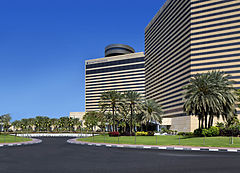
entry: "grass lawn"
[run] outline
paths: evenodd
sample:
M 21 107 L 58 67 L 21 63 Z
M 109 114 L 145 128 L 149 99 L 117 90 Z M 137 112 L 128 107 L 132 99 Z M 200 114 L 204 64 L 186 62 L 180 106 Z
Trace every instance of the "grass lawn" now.
M 31 141 L 31 139 L 27 138 L 20 137 L 16 137 L 11 135 L 8 135 L 0 134 L 0 143 L 9 143 L 20 142 Z
M 188 137 L 180 136 L 180 145 L 179 142 L 179 136 L 157 136 L 157 140 L 156 141 L 156 136 L 136 136 L 136 144 L 153 145 L 178 145 L 187 146 L 218 147 L 239 147 L 240 149 L 240 138 L 238 137 L 233 137 L 233 144 L 230 144 L 230 141 L 231 137 L 206 137 L 205 140 L 205 145 L 204 142 L 204 137 Z M 92 137 L 77 139 L 80 141 L 92 142 L 103 143 L 113 143 L 118 144 L 118 137 L 109 137 L 107 134 L 105 137 L 105 141 L 103 135 L 99 135 L 101 136 L 96 136 Z M 119 144 L 135 144 L 135 137 L 133 136 L 120 136 L 119 139 Z

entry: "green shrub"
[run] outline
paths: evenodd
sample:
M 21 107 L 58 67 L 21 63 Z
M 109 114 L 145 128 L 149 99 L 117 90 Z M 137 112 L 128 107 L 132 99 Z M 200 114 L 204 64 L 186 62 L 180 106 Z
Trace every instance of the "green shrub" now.
M 198 128 L 200 129 L 195 129 L 194 132 L 194 136 L 202 136 L 202 129 Z
M 191 132 L 179 132 L 178 135 L 187 136 L 192 136 L 195 135 Z
M 219 128 L 217 127 L 211 126 L 213 127 L 211 127 L 208 129 L 198 129 L 194 130 L 194 136 L 200 136 L 198 137 L 205 136 L 210 137 L 215 136 L 219 136 L 220 132 Z
M 208 136 L 208 130 L 206 129 L 202 129 L 201 137 L 202 136 Z
M 212 136 L 219 136 L 220 131 L 218 127 L 215 127 L 213 126 L 209 128 L 208 131 L 207 136 L 211 137 Z
M 185 136 L 185 132 L 178 132 L 177 136 L 178 135 Z

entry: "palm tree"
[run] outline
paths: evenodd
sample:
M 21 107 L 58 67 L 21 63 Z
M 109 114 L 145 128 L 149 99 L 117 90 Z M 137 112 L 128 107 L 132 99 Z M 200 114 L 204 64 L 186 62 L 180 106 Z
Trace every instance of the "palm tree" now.
M 0 117 L 0 122 L 2 123 L 4 130 L 4 131 L 8 130 L 10 126 L 10 122 L 11 118 L 10 114 L 5 114 Z
M 29 118 L 28 121 L 29 127 L 30 125 L 32 132 L 34 130 L 35 122 L 36 121 L 35 118 Z
M 117 91 L 113 90 L 114 91 L 107 91 L 103 93 L 102 94 L 100 98 L 100 103 L 101 111 L 105 112 L 106 111 L 112 112 L 113 129 L 113 131 L 116 131 L 115 120 L 115 116 L 117 109 L 117 108 L 121 102 L 122 101 L 122 97 L 123 97 L 121 93 Z
M 84 123 L 87 128 L 93 132 L 94 128 L 94 127 L 98 125 L 99 119 L 98 120 L 99 116 L 99 112 L 94 111 L 91 111 L 87 112 L 85 115 L 84 113 L 83 120 L 85 121 Z
M 154 100 L 151 99 L 147 100 L 146 100 L 144 104 L 143 102 L 142 109 L 142 120 L 146 125 L 148 131 L 148 125 L 149 123 L 154 121 L 160 123 L 161 125 L 162 121 L 162 115 L 161 117 L 162 113 L 163 113 L 161 108 Z
M 124 92 L 124 100 L 127 105 L 129 105 L 130 111 L 130 133 L 132 133 L 133 122 L 133 118 L 137 104 L 138 106 L 141 101 L 141 98 L 140 93 L 139 93 L 135 91 L 130 91 L 132 90 Z
M 51 128 L 52 126 L 51 130 L 54 131 L 57 129 L 58 119 L 56 118 L 51 118 L 50 120 Z
M 21 121 L 19 120 L 15 120 L 14 123 L 13 121 L 11 125 L 14 127 L 15 131 L 16 131 L 21 128 Z
M 26 131 L 29 126 L 28 121 L 29 120 L 24 118 L 22 119 L 21 120 L 21 126 L 22 130 L 25 130 Z
M 69 129 L 69 117 L 60 117 L 59 122 L 58 120 L 58 125 L 62 131 L 63 129 L 64 131 Z
M 185 112 L 189 115 L 193 115 L 198 116 L 199 122 L 199 129 L 201 123 L 201 129 L 205 121 L 205 128 L 212 126 L 214 116 L 218 118 L 221 116 L 226 120 L 232 113 L 235 108 L 235 104 L 237 100 L 235 90 L 232 85 L 233 81 L 228 80 L 229 76 L 224 74 L 223 72 L 217 71 L 214 71 L 202 74 L 198 74 L 191 78 L 189 84 L 184 87 L 185 91 L 184 96 L 185 102 L 183 107 Z M 209 123 L 208 120 L 208 115 L 209 117 Z
M 126 132 L 126 128 L 129 121 L 130 111 L 129 106 L 125 104 L 121 104 L 119 107 L 118 112 L 119 110 L 119 115 L 121 119 L 121 126 L 122 126 L 124 130 L 122 131 Z

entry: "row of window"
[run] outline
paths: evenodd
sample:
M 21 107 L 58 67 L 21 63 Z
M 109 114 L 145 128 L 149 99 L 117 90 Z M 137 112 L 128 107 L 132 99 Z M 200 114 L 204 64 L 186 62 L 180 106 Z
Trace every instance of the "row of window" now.
M 143 86 L 136 86 L 138 87 L 135 86 L 133 87 L 128 87 L 120 88 L 106 89 L 100 89 L 89 92 L 91 91 L 87 91 L 86 94 L 87 95 L 102 94 L 98 91 L 103 91 L 101 92 L 112 90 L 145 90 L 145 87 Z
M 198 27 L 192 27 L 192 30 L 195 30 L 207 28 L 211 27 L 222 26 L 229 24 L 235 24 L 236 23 L 237 25 L 240 21 L 240 20 L 231 20 L 233 21 L 221 22 L 214 24 L 203 25 Z
M 127 71 L 112 73 L 108 74 L 104 74 L 96 75 L 86 76 L 86 81 L 98 80 L 107 79 L 115 77 L 127 77 L 137 75 L 144 75 L 145 72 L 144 69 L 140 69 L 142 70 L 136 69 L 138 70 Z M 118 75 L 120 74 L 125 74 L 123 75 Z M 142 73 L 139 73 L 140 72 Z M 133 73 L 135 74 L 132 74 Z M 115 76 L 116 75 L 118 76 Z
M 171 100 L 170 99 L 178 97 L 184 95 L 181 93 L 179 94 L 177 94 L 170 97 L 165 98 L 161 100 L 159 100 L 159 102 L 163 102 L 167 100 Z
M 229 69 L 237 67 L 240 67 L 240 64 L 236 65 L 234 65 L 224 66 L 219 67 L 219 66 L 216 67 L 204 68 L 192 69 L 190 70 L 194 72 L 199 71 L 205 71 L 210 70 L 208 71 L 213 70 L 228 69 L 229 67 Z
M 118 85 L 114 85 L 113 86 L 111 85 L 107 85 L 109 84 L 102 86 L 88 87 L 87 86 L 86 91 L 90 90 L 91 89 L 99 88 L 108 87 L 115 87 L 124 86 L 122 87 L 126 86 L 137 85 L 135 86 L 141 85 L 139 86 L 145 85 L 145 81 L 143 80 L 139 81 L 143 83 L 131 83 L 128 81 L 124 82 L 124 85 L 123 82 L 117 82 L 122 84 Z
M 95 101 L 95 102 L 100 100 L 100 96 L 96 98 L 86 98 L 86 101 L 88 101 L 88 103 L 91 103 Z M 140 97 L 141 97 L 142 100 L 144 98 L 143 94 L 144 95 L 143 93 Z
M 190 40 L 189 42 L 186 46 L 183 41 L 183 44 L 178 45 L 179 49 L 174 50 L 176 51 L 169 50 L 166 52 L 160 54 L 162 55 L 149 58 L 147 59 L 154 61 L 152 60 L 154 57 L 155 61 L 150 64 L 145 64 L 146 71 L 146 75 L 150 72 L 148 71 L 153 71 L 154 68 L 156 68 L 156 64 L 161 64 L 161 67 L 157 69 L 159 70 L 157 72 L 161 71 L 163 68 L 166 72 L 168 68 L 169 69 L 174 66 L 178 63 L 179 59 L 181 59 L 181 61 L 188 59 L 190 60 L 190 55 L 191 51 L 190 46 Z M 166 54 L 170 54 L 169 53 L 171 54 L 167 56 L 168 57 L 168 61 L 166 61 L 165 56 L 166 58 Z M 182 45 L 185 45 L 185 47 L 182 47 Z M 175 55 L 174 57 L 174 53 Z
M 96 81 L 92 82 L 88 82 L 87 81 L 86 86 L 91 86 L 102 85 L 106 85 L 118 83 L 134 82 L 145 81 L 145 78 L 142 76 L 139 77 L 129 78 L 118 79 L 114 78 L 110 80 L 106 80 L 102 81 L 101 80 L 97 80 L 97 83 Z M 115 80 L 119 80 L 121 82 L 114 82 Z M 138 79 L 136 80 L 131 80 L 133 79 Z M 108 82 L 108 81 L 112 81 L 113 82 Z M 93 84 L 88 84 L 91 83 Z M 102 83 L 99 83 L 100 82 Z
M 177 101 L 182 101 L 183 99 L 184 98 L 179 98 L 177 99 L 163 103 L 160 105 L 162 106 L 172 103 L 179 102 Z
M 156 92 L 155 88 L 156 90 L 158 87 L 158 91 L 164 90 L 165 88 L 169 88 L 168 87 L 181 82 L 185 80 L 190 79 L 190 75 L 188 76 L 187 76 L 176 81 L 175 81 L 172 83 L 163 87 L 156 86 L 152 88 L 151 87 L 151 92 L 147 92 L 150 93 L 155 93 Z
M 162 109 L 166 109 L 179 106 L 183 106 L 184 103 L 183 102 L 181 103 L 175 104 L 168 106 L 167 106 L 164 107 L 163 105 Z
M 150 25 L 146 31 L 145 30 L 146 36 L 147 36 L 152 33 L 151 31 L 155 29 L 155 27 L 159 22 L 164 20 L 165 18 L 165 20 L 172 16 L 172 15 L 169 14 L 173 12 L 177 10 L 175 9 L 181 9 L 181 8 L 183 4 L 183 2 L 185 6 L 190 7 L 190 3 L 189 2 L 185 1 L 171 1 L 163 11 L 158 16 L 151 25 L 151 27 Z M 187 2 L 187 4 L 185 3 Z
M 85 99 L 86 98 L 99 97 L 100 97 L 101 93 L 104 92 L 104 91 L 100 92 L 95 92 L 91 93 L 93 92 L 89 93 L 86 93 Z M 134 89 L 134 91 L 141 92 L 143 95 L 145 91 L 145 89 L 140 89 L 136 88 L 138 89 Z M 108 91 L 109 91 L 109 90 L 108 89 Z
M 130 65 L 117 67 L 106 68 L 102 69 L 91 70 L 87 70 L 86 73 L 87 74 L 95 74 L 109 72 L 117 71 L 128 70 L 133 69 L 144 68 L 144 64 L 138 64 L 134 65 Z
M 211 49 L 216 48 L 220 48 L 230 46 L 235 46 L 235 44 L 237 48 L 239 44 L 240 46 L 240 41 L 235 43 L 220 44 L 211 46 L 207 46 L 195 48 L 190 49 L 193 51 L 200 50 Z
M 231 60 L 227 60 L 219 61 L 209 62 L 201 63 L 191 64 L 191 66 L 196 66 L 209 65 L 213 64 L 216 65 L 222 63 L 227 63 L 236 62 L 240 62 L 240 59 L 235 59 Z
M 192 20 L 205 18 L 208 17 L 219 15 L 230 13 L 239 11 L 239 10 L 237 7 L 236 9 L 228 10 L 214 13 L 203 15 L 195 17 L 190 18 L 192 19 Z
M 238 17 L 240 16 L 240 14 L 233 14 L 235 15 L 231 15 L 222 17 L 217 17 L 213 19 L 203 20 L 196 22 L 192 22 L 192 24 L 191 22 L 192 26 L 199 24 L 202 24 L 215 21 L 220 20 L 229 19 L 233 18 Z
M 207 41 L 199 42 L 190 44 L 194 46 L 197 45 L 208 44 L 212 43 L 221 42 L 227 41 L 240 39 L 240 37 L 231 37 L 229 38 L 219 39 Z M 240 34 L 240 31 L 238 31 L 236 32 Z M 193 40 L 192 38 L 191 40 Z
M 190 14 L 182 14 L 185 15 L 182 19 L 181 17 L 180 20 L 175 22 L 175 23 L 172 22 L 170 26 L 168 25 L 163 25 L 163 28 L 157 29 L 155 30 L 154 35 L 150 37 L 146 37 L 145 43 L 146 47 L 145 46 L 145 51 L 150 49 L 153 46 L 157 46 L 154 44 L 150 44 L 150 42 L 154 43 L 157 39 L 158 40 L 163 43 L 167 41 L 160 41 L 163 40 L 170 40 L 174 37 L 177 37 L 175 36 L 178 32 L 179 34 L 176 36 L 180 36 L 178 35 L 183 33 L 178 31 L 184 28 L 190 28 Z M 187 13 L 187 12 L 188 11 L 184 12 Z M 155 36 L 158 35 L 158 37 Z
M 185 74 L 190 74 L 190 69 L 183 73 L 179 73 L 184 70 L 186 69 L 181 69 L 177 71 L 176 74 L 179 74 L 177 75 L 173 78 L 172 77 L 171 81 L 173 81 L 181 77 L 182 76 L 187 75 Z M 170 78 L 168 78 L 164 79 L 166 78 L 162 78 L 157 82 L 160 83 L 162 84 L 160 85 L 164 85 L 168 83 L 169 83 L 170 80 L 167 80 Z M 150 87 L 157 85 L 153 83 L 146 86 L 149 88 L 152 88 Z M 164 81 L 166 82 L 163 82 Z
M 128 59 L 120 60 L 113 61 L 100 63 L 94 64 L 92 64 L 86 65 L 86 69 L 101 67 L 111 66 L 115 65 L 126 64 L 138 62 L 144 62 L 144 57 L 139 57 L 141 58 L 132 58 Z
M 163 71 L 166 71 L 170 69 L 168 68 L 173 68 L 166 74 L 169 74 L 173 72 L 175 72 L 175 76 L 177 73 L 176 74 L 177 70 L 179 72 L 184 70 L 188 68 L 190 68 L 190 59 L 188 60 L 180 65 L 181 66 L 176 67 L 176 64 L 173 64 L 165 70 Z M 158 77 L 152 78 L 148 77 L 150 78 L 146 78 L 146 83 L 147 85 L 152 82 L 153 79 L 155 81 L 162 78 L 163 77 L 158 75 Z M 155 73 L 154 71 L 154 74 L 159 74 L 160 69 L 159 71 L 158 69 Z M 186 67 L 179 70 L 178 69 L 184 66 L 186 65 Z M 187 58 L 189 58 L 188 56 Z
M 197 53 L 193 53 L 192 56 L 206 55 L 209 54 L 220 53 L 227 52 L 236 51 L 240 50 L 240 48 L 231 48 L 233 49 L 228 49 L 220 50 L 205 52 Z
M 179 87 L 182 87 L 189 83 L 188 81 L 181 83 L 175 86 L 171 87 L 164 91 L 165 92 L 167 92 L 175 89 Z M 160 95 L 158 94 L 161 93 L 161 89 L 156 90 L 154 93 L 156 93 L 150 96 L 153 97 Z M 182 89 L 178 89 L 178 90 L 171 92 L 170 94 L 176 93 L 180 91 L 182 91 Z M 169 92 L 168 94 L 162 95 L 160 96 L 163 97 L 169 95 Z M 148 96 L 148 91 L 147 94 Z
M 222 6 L 220 6 L 208 9 L 196 11 L 197 12 L 192 12 L 192 14 L 198 14 L 207 12 L 212 11 L 218 10 L 231 7 L 236 7 L 234 6 L 240 5 L 240 3 L 237 3 L 228 5 Z M 233 0 L 235 1 L 237 0 Z
M 191 59 L 191 61 L 194 61 L 192 62 L 196 61 L 205 60 L 218 59 L 222 58 L 235 57 L 239 57 L 240 55 L 240 53 L 236 53 L 238 54 L 233 54 L 221 55 L 208 57 L 198 58 Z
M 173 46 L 174 47 L 176 47 L 177 42 L 182 41 L 185 36 L 185 40 L 189 40 L 190 42 L 190 22 L 186 28 L 182 31 L 184 32 L 179 32 L 178 28 L 174 31 L 176 32 L 171 32 L 170 34 L 166 34 L 166 36 L 171 37 L 169 38 L 163 39 L 161 35 L 157 36 L 161 38 L 160 40 L 154 41 L 156 40 L 151 40 L 151 44 L 146 43 L 148 47 L 149 46 L 154 45 L 153 47 L 146 48 L 145 50 L 147 53 L 148 58 L 151 54 L 155 53 L 155 54 L 161 51 L 162 52 L 166 51 L 167 50 Z M 159 42 L 159 44 L 156 44 L 156 42 Z M 156 48 L 158 48 L 158 51 L 156 51 Z M 174 35 L 175 34 L 177 35 Z M 164 48 L 161 48 L 162 47 Z
M 223 1 L 211 2 L 211 3 L 200 5 L 192 7 L 192 9 L 197 9 L 211 6 L 219 4 L 223 4 L 227 2 L 234 1 L 236 0 L 225 0 Z
M 209 34 L 213 32 L 224 31 L 226 31 L 227 33 L 227 31 L 232 29 L 236 29 L 240 28 L 240 25 L 236 25 L 238 26 L 223 27 L 216 29 L 207 29 L 203 31 L 196 32 L 192 32 L 191 35 L 196 35 L 205 34 Z

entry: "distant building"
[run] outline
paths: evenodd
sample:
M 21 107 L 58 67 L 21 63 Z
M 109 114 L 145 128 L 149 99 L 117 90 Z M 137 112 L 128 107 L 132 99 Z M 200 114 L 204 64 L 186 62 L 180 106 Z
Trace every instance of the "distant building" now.
M 145 95 L 145 80 L 144 57 L 144 52 L 135 53 L 134 49 L 129 46 L 120 44 L 111 44 L 105 48 L 105 58 L 100 58 L 88 60 L 85 61 L 85 68 L 86 72 L 85 77 L 85 103 L 86 112 L 91 111 L 99 111 L 99 102 L 101 94 L 105 91 L 113 90 L 122 91 L 133 90 L 140 93 L 143 98 Z
M 83 115 L 84 117 L 85 112 L 70 112 L 70 113 L 69 117 L 74 118 L 78 118 L 79 120 L 83 120 Z
M 167 123 L 172 130 L 185 131 L 192 131 L 198 127 L 197 118 L 193 116 L 187 116 L 183 111 L 183 91 L 182 87 L 187 84 L 192 76 L 198 73 L 203 73 L 212 70 L 221 70 L 231 75 L 236 82 L 235 87 L 240 88 L 240 0 L 224 0 L 220 1 L 214 0 L 167 0 L 161 9 L 157 13 L 145 29 L 145 57 L 146 79 L 146 98 L 155 100 L 162 106 L 164 113 L 164 118 L 171 119 Z

